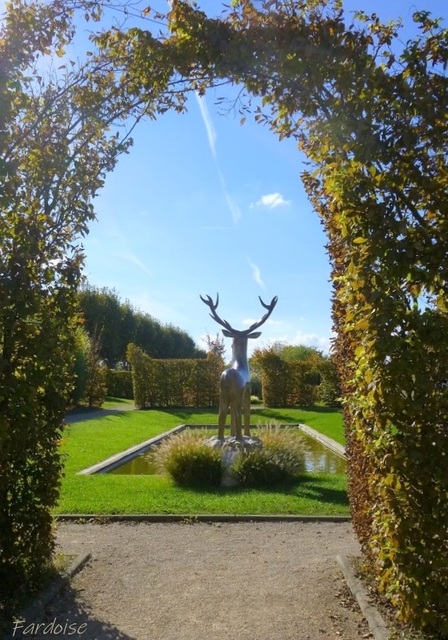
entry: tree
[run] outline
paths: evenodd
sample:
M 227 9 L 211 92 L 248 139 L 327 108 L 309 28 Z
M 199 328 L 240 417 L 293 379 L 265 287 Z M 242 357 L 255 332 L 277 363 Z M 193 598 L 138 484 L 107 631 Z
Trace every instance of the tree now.
M 207 358 L 214 358 L 220 361 L 220 362 L 224 367 L 224 356 L 226 349 L 224 339 L 218 332 L 214 338 L 208 334 L 205 337 L 205 341 L 207 345 Z
M 448 533 L 447 487 L 448 403 L 440 382 L 447 378 L 448 346 L 448 254 L 447 85 L 448 33 L 425 11 L 413 15 L 420 32 L 399 50 L 397 24 L 382 25 L 376 15 L 357 14 L 353 23 L 346 24 L 340 0 L 305 2 L 236 0 L 223 18 L 211 18 L 187 2 L 173 0 L 167 18 L 171 34 L 161 41 L 142 29 L 103 34 L 98 41 L 144 92 L 157 73 L 172 74 L 173 82 L 187 90 L 205 91 L 208 86 L 229 80 L 262 100 L 254 106 L 256 118 L 282 137 L 294 137 L 311 162 L 302 175 L 307 192 L 328 233 L 334 290 L 333 313 L 337 334 L 335 358 L 343 386 L 350 469 L 350 496 L 354 525 L 377 579 L 377 584 L 395 606 L 402 618 L 447 634 L 448 551 L 445 543 Z M 249 112 L 251 101 L 240 92 L 234 107 Z
M 126 361 L 126 352 L 128 344 L 133 343 L 139 346 L 153 357 L 162 358 L 180 358 L 203 357 L 205 352 L 198 350 L 192 338 L 185 331 L 171 325 L 164 325 L 149 314 L 136 310 L 127 302 L 122 303 L 117 292 L 106 288 L 99 289 L 91 286 L 83 286 L 78 293 L 78 300 L 85 327 L 92 338 L 100 331 L 102 337 L 99 354 L 111 369 L 118 364 Z
M 119 154 L 126 151 L 130 145 L 129 130 L 135 120 L 158 109 L 156 84 L 151 88 L 153 99 L 132 96 L 132 88 L 124 82 L 117 83 L 112 66 L 91 57 L 80 65 L 68 62 L 56 72 L 48 63 L 48 56 L 60 56 L 74 35 L 72 10 L 66 2 L 31 3 L 13 0 L 8 3 L 0 34 L 0 373 L 0 579 L 2 596 L 10 597 L 22 588 L 36 583 L 44 566 L 51 561 L 54 534 L 51 511 L 57 501 L 62 464 L 58 449 L 64 413 L 72 389 L 74 338 L 76 322 L 76 290 L 79 284 L 83 258 L 79 239 L 88 231 L 88 222 L 94 218 L 92 200 L 103 184 L 106 173 L 112 170 Z M 95 20 L 99 17 L 97 3 L 85 2 L 86 15 Z
M 90 339 L 87 333 L 83 327 L 80 325 L 76 327 L 74 339 L 73 374 L 73 388 L 70 397 L 70 404 L 77 405 L 83 400 L 85 387 L 88 375 L 88 361 L 90 345 Z
M 322 352 L 316 348 L 304 345 L 284 345 L 282 349 L 281 354 L 282 358 L 287 361 L 295 361 L 312 360 L 316 362 L 316 363 L 323 358 Z
M 84 387 L 83 399 L 90 408 L 97 407 L 101 407 L 105 399 L 107 391 L 107 368 L 102 360 L 100 352 L 102 339 L 101 332 L 97 332 L 89 339 L 87 355 L 87 374 Z

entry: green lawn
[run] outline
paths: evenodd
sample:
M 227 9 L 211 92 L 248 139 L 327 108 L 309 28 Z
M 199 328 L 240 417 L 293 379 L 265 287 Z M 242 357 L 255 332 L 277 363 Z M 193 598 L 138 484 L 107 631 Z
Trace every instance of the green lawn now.
M 217 420 L 216 411 L 163 410 L 125 412 L 75 423 L 65 428 L 62 449 L 65 456 L 65 476 L 63 480 L 60 502 L 55 513 L 112 514 L 122 513 L 185 514 L 216 513 L 237 514 L 262 514 L 347 515 L 349 510 L 346 492 L 346 479 L 344 475 L 307 474 L 299 478 L 295 484 L 266 490 L 233 488 L 229 489 L 203 490 L 179 488 L 170 479 L 157 476 L 124 476 L 109 474 L 78 476 L 77 472 L 129 447 L 152 437 L 182 423 L 199 424 L 215 424 Z M 343 443 L 343 432 L 341 415 L 337 412 L 316 408 L 312 410 L 298 409 L 268 409 L 254 410 L 252 414 L 252 424 L 265 423 L 274 420 L 281 422 L 302 422 Z

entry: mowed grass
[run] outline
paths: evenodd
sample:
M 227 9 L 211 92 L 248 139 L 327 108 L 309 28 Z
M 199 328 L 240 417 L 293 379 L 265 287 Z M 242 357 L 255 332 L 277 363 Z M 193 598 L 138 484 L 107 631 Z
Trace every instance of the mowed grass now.
M 197 424 L 216 424 L 217 418 L 216 411 L 169 410 L 165 411 L 150 410 L 146 411 L 129 411 L 74 423 L 65 428 L 62 444 L 62 452 L 65 457 L 65 475 L 63 480 L 60 501 L 55 514 L 90 514 L 258 514 L 347 515 L 349 511 L 345 475 L 304 474 L 293 484 L 265 489 L 222 488 L 209 490 L 179 488 L 168 478 L 157 476 L 130 476 L 107 474 L 79 476 L 77 472 L 182 423 Z M 257 409 L 252 412 L 252 424 L 264 423 L 274 420 L 281 422 L 302 422 L 343 443 L 342 416 L 337 412 L 316 408 L 311 410 L 299 409 Z

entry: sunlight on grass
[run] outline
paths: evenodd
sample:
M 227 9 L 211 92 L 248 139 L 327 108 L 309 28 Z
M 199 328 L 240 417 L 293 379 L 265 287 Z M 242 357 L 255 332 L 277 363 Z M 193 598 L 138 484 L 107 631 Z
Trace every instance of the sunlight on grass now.
M 54 513 L 112 514 L 119 513 L 198 514 L 202 513 L 259 514 L 347 515 L 349 511 L 345 475 L 303 474 L 291 485 L 263 489 L 221 488 L 210 490 L 178 488 L 169 478 L 157 476 L 122 476 L 107 474 L 80 476 L 76 472 L 183 423 L 198 424 L 217 424 L 216 411 L 196 410 L 143 411 L 128 411 L 75 423 L 66 427 L 63 434 L 62 451 L 65 458 L 65 469 L 59 505 Z M 252 411 L 252 424 L 277 420 L 281 422 L 304 422 L 339 441 L 343 439 L 342 419 L 340 413 L 316 410 L 288 409 L 264 409 Z

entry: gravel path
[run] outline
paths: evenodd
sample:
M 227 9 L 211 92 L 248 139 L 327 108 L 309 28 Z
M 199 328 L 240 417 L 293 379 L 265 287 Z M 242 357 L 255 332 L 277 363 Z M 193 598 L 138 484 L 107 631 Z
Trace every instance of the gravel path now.
M 357 640 L 371 637 L 360 612 L 349 594 L 335 561 L 336 554 L 357 555 L 359 551 L 350 523 L 169 523 L 60 524 L 58 532 L 58 544 L 65 553 L 75 554 L 91 552 L 92 558 L 53 604 L 49 605 L 39 620 L 26 620 L 12 637 L 48 639 L 54 635 L 91 640 L 312 640 Z M 27 627 L 41 623 L 41 631 Z M 42 623 L 53 624 L 52 634 Z M 57 634 L 57 624 L 67 627 Z

